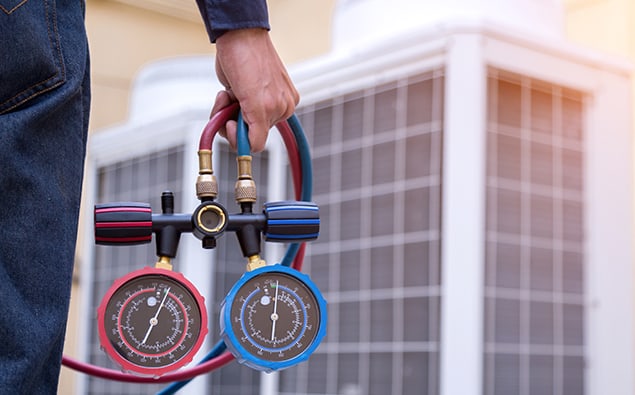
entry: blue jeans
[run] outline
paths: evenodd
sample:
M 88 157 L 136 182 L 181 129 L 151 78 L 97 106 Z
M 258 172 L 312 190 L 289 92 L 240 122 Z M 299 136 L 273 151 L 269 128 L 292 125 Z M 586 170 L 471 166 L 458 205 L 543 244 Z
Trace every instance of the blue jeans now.
M 84 24 L 84 2 L 79 0 L 0 0 L 0 315 L 0 394 L 55 394 L 57 390 L 70 295 L 88 120 L 90 94 L 88 48 Z

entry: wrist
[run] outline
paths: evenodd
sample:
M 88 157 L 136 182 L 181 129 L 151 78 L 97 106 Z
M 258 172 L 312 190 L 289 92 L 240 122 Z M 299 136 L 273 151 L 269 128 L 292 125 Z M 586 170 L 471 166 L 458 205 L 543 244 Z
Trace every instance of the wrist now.
M 220 35 L 216 39 L 216 45 L 222 45 L 228 42 L 248 40 L 251 39 L 256 39 L 268 36 L 268 30 L 264 28 L 246 28 L 242 29 L 236 29 L 220 31 Z

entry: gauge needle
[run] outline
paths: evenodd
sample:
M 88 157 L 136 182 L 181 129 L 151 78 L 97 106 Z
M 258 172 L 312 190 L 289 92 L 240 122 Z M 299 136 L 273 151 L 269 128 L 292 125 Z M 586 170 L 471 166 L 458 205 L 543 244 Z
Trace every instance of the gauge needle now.
M 271 315 L 271 319 L 273 323 L 272 326 L 272 331 L 271 338 L 272 342 L 275 338 L 275 335 L 276 323 L 278 319 L 279 318 L 277 313 L 278 295 L 278 289 L 279 281 L 276 281 L 276 288 L 274 300 L 274 309 L 272 314 Z
M 150 325 L 141 344 L 145 344 L 154 326 L 158 325 L 158 316 L 164 304 L 169 292 L 171 288 L 167 288 L 166 290 L 163 298 L 153 318 L 150 319 Z

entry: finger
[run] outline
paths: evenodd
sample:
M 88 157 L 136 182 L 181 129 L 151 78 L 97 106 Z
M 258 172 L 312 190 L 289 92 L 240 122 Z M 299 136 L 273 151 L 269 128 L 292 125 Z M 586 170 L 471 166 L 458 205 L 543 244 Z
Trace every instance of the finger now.
M 217 95 L 210 114 L 210 118 L 215 114 L 225 107 L 236 101 L 231 93 L 227 91 L 218 91 Z
M 271 124 L 270 128 L 279 123 L 288 120 L 295 112 L 295 106 L 293 102 L 287 102 L 287 106 L 286 109 L 281 112 L 279 117 L 272 119 L 270 123 Z
M 243 113 L 244 120 L 247 125 L 248 129 L 248 135 L 250 146 L 251 152 L 254 153 L 260 152 L 264 150 L 268 134 L 269 129 L 271 126 L 268 121 L 261 117 L 258 117 L 258 119 L 254 119 L 253 114 Z
M 225 128 L 225 133 L 221 135 L 227 139 L 227 140 L 231 147 L 233 151 L 236 151 L 237 147 L 237 123 L 235 120 L 231 120 L 226 123 L 224 130 Z
M 275 120 L 273 124 L 277 124 L 279 122 L 284 121 L 291 117 L 294 113 L 297 105 L 299 101 L 299 96 L 296 91 L 296 95 L 291 95 L 286 102 L 286 108 L 285 110 L 279 118 Z
M 252 153 L 264 151 L 269 131 L 271 127 L 279 122 L 287 119 L 292 115 L 295 110 L 295 105 L 293 99 L 280 101 L 275 107 L 263 112 L 251 111 L 243 110 L 243 116 L 249 130 L 249 139 Z
M 221 110 L 236 101 L 234 95 L 229 91 L 225 91 L 218 92 L 218 93 L 210 114 L 210 119 Z M 226 137 L 226 128 L 223 124 L 218 130 L 218 132 L 222 137 Z
M 257 153 L 263 151 L 265 147 L 268 135 L 269 128 L 263 126 L 260 132 L 249 133 L 249 138 L 251 150 L 252 153 Z

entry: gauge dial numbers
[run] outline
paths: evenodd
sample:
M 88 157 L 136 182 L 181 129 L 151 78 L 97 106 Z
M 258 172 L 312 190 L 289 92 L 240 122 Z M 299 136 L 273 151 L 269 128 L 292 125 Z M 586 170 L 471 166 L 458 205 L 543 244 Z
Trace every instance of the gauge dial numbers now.
M 121 365 L 123 370 L 142 375 L 158 376 L 177 369 L 190 362 L 202 343 L 207 332 L 207 318 L 203 298 L 192 284 L 181 274 L 164 269 L 146 268 L 129 274 L 116 281 L 105 296 L 98 310 L 98 323 L 101 346 L 114 361 Z
M 326 303 L 313 282 L 305 274 L 278 264 L 257 269 L 244 275 L 236 284 L 225 299 L 221 311 L 221 336 L 238 361 L 253 368 L 264 371 L 277 370 L 292 366 L 307 359 L 318 346 L 326 331 Z

